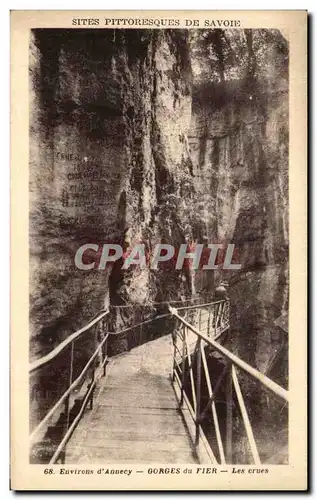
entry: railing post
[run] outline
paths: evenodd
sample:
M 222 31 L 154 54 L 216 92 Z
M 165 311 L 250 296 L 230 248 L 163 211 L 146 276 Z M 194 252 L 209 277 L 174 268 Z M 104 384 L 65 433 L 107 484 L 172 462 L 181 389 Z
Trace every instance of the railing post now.
M 208 308 L 208 315 L 207 330 L 207 336 L 210 337 L 210 317 L 211 313 L 210 306 Z
M 214 334 L 215 338 L 217 334 L 217 328 L 218 316 L 218 312 L 219 304 L 214 304 L 213 307 L 213 322 Z
M 181 391 L 180 406 L 182 406 L 184 398 L 184 394 L 185 376 L 185 365 L 186 357 L 185 359 L 186 353 L 186 327 L 184 323 L 183 325 L 183 336 L 182 355 L 182 380 Z
M 92 369 L 91 382 L 88 384 L 87 388 L 89 392 L 90 388 L 94 385 L 95 380 L 96 366 L 99 360 L 99 366 L 100 364 L 100 359 L 102 364 L 102 357 L 103 357 L 102 353 L 102 349 L 101 349 L 98 356 L 97 355 L 92 365 Z M 99 339 L 98 324 L 96 325 L 95 334 L 95 349 L 97 349 L 99 345 Z M 91 394 L 89 401 L 89 407 L 91 411 L 93 408 L 93 404 L 94 390 L 93 388 Z
M 65 404 L 65 423 L 64 427 L 65 431 L 64 434 L 66 434 L 69 428 L 70 406 L 70 394 L 66 397 Z M 73 379 L 73 373 L 74 351 L 74 342 L 75 341 L 71 342 L 70 363 L 70 367 L 69 378 L 68 389 L 72 383 Z M 65 465 L 66 455 L 66 445 L 61 455 L 61 463 Z
M 233 422 L 232 403 L 232 365 L 230 362 L 229 368 L 227 373 L 226 392 L 226 462 L 230 464 L 232 463 L 232 426 Z
M 177 329 L 176 329 L 172 331 L 172 341 L 174 349 L 173 352 L 173 356 L 172 375 L 172 380 L 174 383 L 175 379 L 175 374 L 177 367 L 176 359 L 177 347 Z
M 108 338 L 107 338 L 104 343 L 103 350 L 103 376 L 106 376 L 106 370 L 107 362 L 106 357 L 107 359 L 108 343 Z M 107 333 L 106 334 L 107 336 Z
M 196 429 L 195 444 L 198 445 L 199 441 L 200 414 L 201 400 L 201 365 L 202 361 L 201 344 L 201 339 L 199 339 L 198 343 L 197 356 L 196 379 L 196 417 L 195 419 Z
M 255 464 L 261 464 L 261 460 L 258 451 L 256 443 L 254 437 L 252 428 L 247 411 L 241 390 L 235 367 L 232 364 L 232 375 L 233 387 L 234 387 L 241 413 L 242 419 L 247 436 L 249 443 L 252 456 Z
M 225 318 L 224 316 L 225 326 L 226 328 L 230 327 L 230 304 L 229 299 L 226 299 L 225 306 Z

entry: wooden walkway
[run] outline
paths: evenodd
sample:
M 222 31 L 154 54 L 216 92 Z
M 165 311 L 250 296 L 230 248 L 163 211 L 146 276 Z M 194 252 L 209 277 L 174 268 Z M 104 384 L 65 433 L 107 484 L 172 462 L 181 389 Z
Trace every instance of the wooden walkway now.
M 138 347 L 128 352 L 112 358 L 107 368 L 107 377 L 100 379 L 93 410 L 86 409 L 85 414 L 71 438 L 66 448 L 66 463 L 113 463 L 194 463 L 198 462 L 187 427 L 178 408 L 176 397 L 169 378 L 172 367 L 172 345 L 171 336 L 169 335 Z

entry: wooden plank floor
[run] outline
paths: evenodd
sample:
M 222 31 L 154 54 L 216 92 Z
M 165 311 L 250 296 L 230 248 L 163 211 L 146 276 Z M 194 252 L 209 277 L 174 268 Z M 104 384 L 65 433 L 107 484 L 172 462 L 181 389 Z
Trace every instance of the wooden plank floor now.
M 108 367 L 107 377 L 100 380 L 93 410 L 86 410 L 85 414 L 67 446 L 66 453 L 66 463 L 126 463 L 198 463 L 186 426 L 178 409 L 174 392 L 169 378 L 172 360 L 172 347 L 171 336 L 166 336 L 138 347 L 129 352 L 112 358 Z

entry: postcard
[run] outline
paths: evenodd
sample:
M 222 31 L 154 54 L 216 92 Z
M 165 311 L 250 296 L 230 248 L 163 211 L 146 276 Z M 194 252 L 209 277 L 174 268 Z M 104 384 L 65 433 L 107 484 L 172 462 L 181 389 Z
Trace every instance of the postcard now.
M 307 483 L 307 11 L 11 11 L 11 488 L 15 490 L 90 490 L 305 491 Z

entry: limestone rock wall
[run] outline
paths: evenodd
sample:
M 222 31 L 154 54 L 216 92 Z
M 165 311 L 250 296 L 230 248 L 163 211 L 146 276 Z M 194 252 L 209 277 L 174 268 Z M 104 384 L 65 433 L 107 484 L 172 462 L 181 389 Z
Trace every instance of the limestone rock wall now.
M 223 271 L 215 274 L 215 280 L 226 279 L 230 283 L 231 315 L 231 346 L 247 361 L 264 371 L 268 369 L 271 358 L 287 339 L 287 333 L 280 330 L 275 323 L 281 315 L 285 315 L 288 308 L 288 82 L 287 43 L 279 32 L 271 33 L 266 40 L 264 56 L 261 38 L 265 34 L 254 31 L 253 44 L 255 64 L 251 78 L 248 74 L 249 59 L 237 61 L 231 70 L 235 69 L 235 77 L 228 75 L 225 82 L 200 82 L 200 89 L 194 94 L 192 121 L 189 138 L 197 195 L 197 204 L 205 235 L 209 241 L 226 244 L 230 241 L 236 245 L 235 260 L 242 265 L 241 271 Z M 247 37 L 241 43 L 241 54 L 247 43 Z
M 188 293 L 188 284 L 181 273 L 152 273 L 148 270 L 120 271 L 122 261 L 104 271 L 95 270 L 84 271 L 76 268 L 73 257 L 82 243 L 120 243 L 126 249 L 138 242 L 146 243 L 149 253 L 153 244 L 162 241 L 178 244 L 186 240 L 190 232 L 187 203 L 193 191 L 188 147 L 186 139 L 191 117 L 191 75 L 187 35 L 184 31 L 82 30 L 36 30 L 32 35 L 30 50 L 30 88 L 32 96 L 30 119 L 30 318 L 33 356 L 50 350 L 64 338 L 109 304 L 109 297 L 114 304 L 130 303 L 142 304 L 173 296 L 176 290 Z M 122 319 L 114 317 L 113 321 L 118 327 Z M 134 319 L 130 312 L 129 323 Z
M 132 309 L 111 315 L 110 326 L 115 329 L 141 319 L 140 308 L 147 304 L 150 315 L 158 309 L 151 304 L 161 300 L 182 299 L 197 293 L 209 298 L 220 278 L 230 281 L 231 315 L 233 347 L 247 361 L 265 371 L 273 355 L 286 337 L 274 323 L 288 308 L 288 98 L 287 43 L 280 33 L 269 30 L 215 30 L 191 32 L 183 30 L 35 30 L 30 41 L 30 318 L 32 355 L 37 356 L 48 351 L 110 303 L 116 305 L 133 304 Z M 192 240 L 199 242 L 235 243 L 236 260 L 243 265 L 240 272 L 197 272 L 194 281 L 188 271 L 121 270 L 122 260 L 104 270 L 81 271 L 74 264 L 75 252 L 82 243 L 120 243 L 127 249 L 137 243 L 145 243 L 148 253 L 159 241 L 177 246 Z
M 287 98 L 279 100 L 270 97 L 264 113 L 259 109 L 251 94 L 243 106 L 234 102 L 219 110 L 214 110 L 212 100 L 206 102 L 203 107 L 197 106 L 194 112 L 190 138 L 191 153 L 200 201 L 201 218 L 205 221 L 205 234 L 209 241 L 226 244 L 231 242 L 235 244 L 235 260 L 242 265 L 241 271 L 222 271 L 221 278 L 229 280 L 232 309 L 231 323 L 234 335 L 241 336 L 240 346 L 243 352 L 246 343 L 253 342 L 259 344 L 260 349 L 251 349 L 257 360 L 249 359 L 262 368 L 272 354 L 271 349 L 276 347 L 270 334 L 276 332 L 274 322 L 288 307 L 288 224 L 287 220 L 288 194 L 288 138 L 285 129 L 288 111 Z

